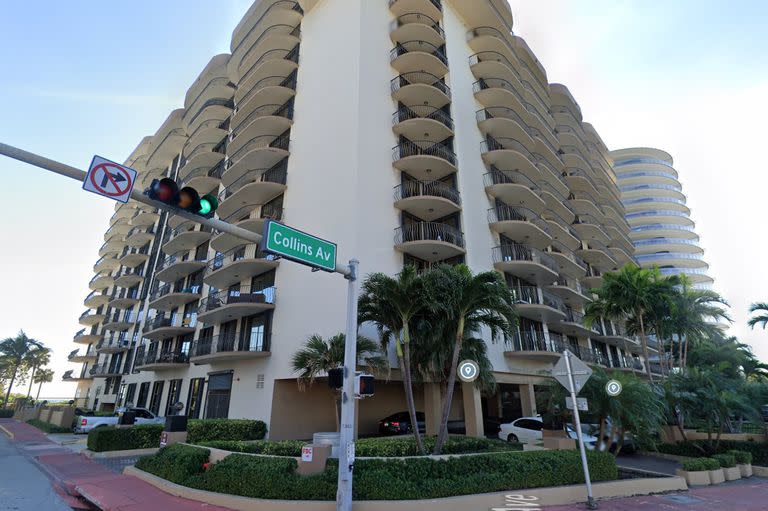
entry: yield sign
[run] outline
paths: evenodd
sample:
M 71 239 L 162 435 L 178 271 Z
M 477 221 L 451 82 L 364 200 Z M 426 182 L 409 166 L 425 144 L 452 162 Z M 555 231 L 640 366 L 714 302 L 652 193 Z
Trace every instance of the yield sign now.
M 593 372 L 591 368 L 574 355 L 567 350 L 560 359 L 554 366 L 552 370 L 552 376 L 564 387 L 570 392 L 571 391 L 566 363 L 566 357 L 570 356 L 571 371 L 572 371 L 575 389 L 574 387 L 573 392 L 578 393 L 583 387 Z
M 83 184 L 83 189 L 125 203 L 129 200 L 134 185 L 136 180 L 137 171 L 106 159 L 99 156 L 94 156 Z

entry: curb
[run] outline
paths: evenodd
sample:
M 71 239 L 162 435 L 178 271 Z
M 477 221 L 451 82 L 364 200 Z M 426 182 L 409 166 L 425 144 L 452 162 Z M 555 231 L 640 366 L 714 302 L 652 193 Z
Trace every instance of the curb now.
M 15 439 L 15 437 L 14 433 L 13 433 L 1 425 L 0 426 L 0 431 L 1 431 L 7 435 L 11 440 Z

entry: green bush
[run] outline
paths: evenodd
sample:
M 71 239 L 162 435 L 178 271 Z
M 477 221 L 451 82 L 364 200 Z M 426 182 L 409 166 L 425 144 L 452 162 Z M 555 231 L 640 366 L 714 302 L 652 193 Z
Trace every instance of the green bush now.
M 181 444 L 174 444 L 161 449 L 156 455 L 139 458 L 136 464 L 137 468 L 156 475 L 162 478 L 178 484 L 183 484 L 192 476 L 202 473 L 205 469 L 203 465 L 209 461 L 210 450 Z
M 87 446 L 90 451 L 97 452 L 153 448 L 159 447 L 161 433 L 163 429 L 163 425 L 137 425 L 129 428 L 103 427 L 99 427 L 92 430 L 88 433 Z
M 13 417 L 14 413 L 14 409 L 4 408 L 0 408 L 0 418 L 9 418 Z
M 188 443 L 195 443 L 218 440 L 258 440 L 263 439 L 266 434 L 267 428 L 265 422 L 258 420 L 232 419 L 193 419 L 188 421 Z
M 53 424 L 36 419 L 29 419 L 27 423 L 47 433 L 71 433 L 73 429 L 65 427 L 57 426 Z
M 725 453 L 732 450 L 737 450 L 747 452 L 751 454 L 755 465 L 762 466 L 768 466 L 768 444 L 762 442 L 721 440 L 716 451 L 712 449 L 706 441 L 682 442 L 671 444 L 661 444 L 657 446 L 658 451 L 664 453 L 682 456 L 699 457 L 705 454 L 707 455 Z M 696 449 L 696 444 L 702 449 Z
M 683 462 L 682 465 L 683 470 L 691 472 L 700 471 L 716 470 L 721 467 L 718 461 L 711 458 L 701 458 L 697 458 Z
M 395 500 L 436 498 L 468 494 L 584 483 L 578 451 L 566 451 L 502 452 L 442 459 L 416 458 L 391 460 L 377 459 L 357 459 L 355 466 L 355 483 L 354 498 L 358 500 Z M 323 473 L 311 476 L 300 476 L 295 473 L 297 460 L 285 457 L 259 457 L 233 454 L 201 473 L 192 462 L 183 464 L 196 469 L 181 475 L 174 467 L 174 481 L 194 488 L 255 498 L 298 500 L 331 500 L 335 499 L 338 462 L 330 459 L 327 468 Z M 613 480 L 619 476 L 613 455 L 600 452 L 587 452 L 593 481 Z M 136 467 L 160 476 L 166 464 L 143 459 Z
M 722 453 L 724 454 L 716 454 L 712 456 L 712 459 L 716 460 L 722 468 L 730 468 L 735 467 L 736 463 L 736 459 L 733 455 Z
M 746 451 L 736 450 L 731 450 L 726 453 L 734 456 L 737 464 L 751 464 L 753 459 L 752 453 Z

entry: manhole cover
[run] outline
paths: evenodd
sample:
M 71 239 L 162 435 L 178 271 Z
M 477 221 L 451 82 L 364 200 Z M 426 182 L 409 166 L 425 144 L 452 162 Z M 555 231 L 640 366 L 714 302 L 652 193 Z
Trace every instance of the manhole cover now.
M 686 495 L 667 495 L 662 497 L 665 499 L 676 503 L 685 504 L 695 504 L 703 502 L 702 500 L 697 498 Z

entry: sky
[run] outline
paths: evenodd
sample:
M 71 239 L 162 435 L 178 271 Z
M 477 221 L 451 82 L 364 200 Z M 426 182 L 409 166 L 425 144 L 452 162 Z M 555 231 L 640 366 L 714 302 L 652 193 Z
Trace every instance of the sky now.
M 746 328 L 747 308 L 753 301 L 768 301 L 768 269 L 762 263 L 768 241 L 755 231 L 765 210 L 768 177 L 765 172 L 763 124 L 768 117 L 768 2 L 741 0 L 511 0 L 516 34 L 525 38 L 548 72 L 549 81 L 566 84 L 580 105 L 586 121 L 594 125 L 610 149 L 649 145 L 672 153 L 718 290 L 731 302 L 734 321 L 730 332 L 751 345 L 759 357 L 768 361 L 768 333 Z M 95 153 L 121 162 L 145 135 L 153 134 L 172 109 L 182 106 L 184 93 L 213 55 L 228 51 L 230 34 L 249 6 L 249 0 L 180 0 L 116 2 L 85 1 L 51 2 L 39 0 L 4 4 L 0 24 L 0 58 L 5 67 L 0 77 L 0 140 L 83 169 Z M 66 361 L 78 324 L 90 278 L 115 203 L 80 190 L 79 183 L 0 156 L 0 185 L 3 213 L 0 223 L 0 279 L 6 291 L 0 295 L 0 340 L 22 330 L 53 349 L 54 382 L 44 386 L 40 397 L 68 398 L 74 395 L 74 385 L 59 381 L 64 370 L 80 368 Z

